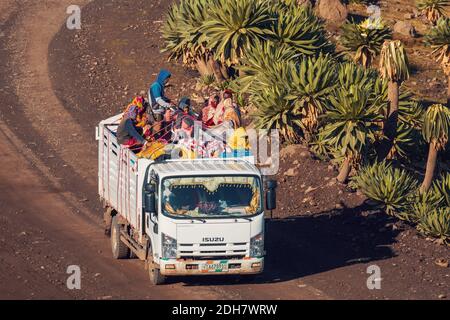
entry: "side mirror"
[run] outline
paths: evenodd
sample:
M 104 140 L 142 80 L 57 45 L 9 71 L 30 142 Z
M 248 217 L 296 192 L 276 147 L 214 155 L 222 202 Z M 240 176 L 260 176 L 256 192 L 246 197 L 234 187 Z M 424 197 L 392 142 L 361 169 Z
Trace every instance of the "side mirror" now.
M 145 208 L 146 212 L 150 212 L 152 213 L 156 212 L 156 206 L 155 193 L 146 193 L 145 196 Z
M 145 210 L 152 213 L 156 212 L 156 205 L 155 188 L 153 185 L 149 184 L 145 186 L 145 191 L 144 200 Z
M 276 195 L 277 181 L 275 180 L 268 180 L 266 186 L 267 186 L 266 197 L 266 209 L 268 210 L 272 210 L 276 209 Z

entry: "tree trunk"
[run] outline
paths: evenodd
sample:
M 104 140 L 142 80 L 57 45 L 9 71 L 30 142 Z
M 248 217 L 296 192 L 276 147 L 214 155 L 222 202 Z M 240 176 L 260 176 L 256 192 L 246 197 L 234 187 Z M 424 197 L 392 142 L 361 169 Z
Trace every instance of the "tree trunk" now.
M 386 120 L 385 120 L 383 132 L 386 138 L 384 142 L 381 146 L 378 155 L 379 160 L 383 160 L 387 157 L 394 145 L 394 141 L 396 137 L 397 131 L 398 114 L 399 100 L 399 83 L 394 81 L 389 81 L 388 88 L 388 97 L 390 104 L 389 103 L 388 114 Z
M 438 152 L 436 146 L 436 144 L 433 140 L 430 144 L 429 148 L 429 152 L 427 161 L 425 177 L 420 189 L 421 193 L 428 191 L 432 184 L 436 166 Z
M 219 83 L 223 82 L 225 79 L 222 74 L 220 65 L 219 64 L 214 58 L 214 57 L 211 56 L 208 60 L 208 65 L 211 69 L 212 70 L 216 80 Z
M 206 75 L 208 71 L 208 68 L 204 60 L 200 58 L 197 58 L 196 61 L 196 68 L 200 75 L 202 77 Z
M 336 179 L 341 183 L 345 183 L 349 175 L 351 170 L 351 165 L 350 160 L 347 156 L 344 160 L 340 170 L 339 174 Z

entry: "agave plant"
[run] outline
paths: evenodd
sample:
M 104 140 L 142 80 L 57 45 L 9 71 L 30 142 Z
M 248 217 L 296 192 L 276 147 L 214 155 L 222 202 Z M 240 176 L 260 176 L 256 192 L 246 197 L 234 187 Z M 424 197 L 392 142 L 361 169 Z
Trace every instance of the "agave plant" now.
M 435 104 L 428 108 L 425 114 L 424 121 L 422 129 L 422 133 L 425 140 L 429 145 L 429 151 L 426 169 L 425 177 L 421 187 L 421 192 L 425 192 L 428 191 L 433 181 L 438 152 L 444 149 L 448 141 L 450 130 L 450 109 L 440 104 Z
M 409 205 L 411 200 L 410 195 L 417 191 L 418 183 L 406 170 L 391 167 L 393 166 L 383 161 L 362 167 L 357 176 L 353 177 L 353 182 L 362 193 L 372 200 L 389 215 L 398 217 L 403 220 L 408 219 L 405 210 Z
M 450 1 L 448 0 L 418 0 L 417 2 L 417 6 L 420 11 L 425 15 L 428 20 L 434 24 L 441 16 L 445 15 L 445 7 L 449 5 L 450 5 Z
M 183 0 L 178 4 L 174 4 L 170 6 L 164 23 L 162 27 L 162 35 L 165 42 L 165 47 L 162 51 L 169 51 L 169 59 L 181 59 L 185 65 L 192 67 L 196 67 L 201 75 L 212 74 L 213 70 L 211 64 L 211 53 L 202 39 L 202 35 L 200 29 L 207 17 L 207 10 L 208 0 Z
M 380 64 L 380 74 L 383 79 L 388 82 L 388 93 L 389 107 L 383 130 L 387 140 L 386 144 L 383 147 L 380 157 L 382 159 L 388 155 L 393 144 L 397 130 L 397 125 L 399 105 L 399 89 L 401 84 L 409 78 L 409 64 L 405 49 L 401 41 L 395 40 L 397 41 L 387 41 L 382 45 Z
M 438 206 L 445 206 L 450 207 L 450 173 L 446 173 L 441 176 L 439 180 L 436 180 L 433 184 L 432 188 L 429 190 L 434 200 L 433 202 Z
M 294 143 L 299 141 L 302 124 L 299 119 L 300 117 L 300 113 L 293 100 L 291 100 L 286 96 L 288 95 L 285 89 L 274 87 L 263 88 L 257 93 L 251 96 L 252 102 L 257 108 L 255 116 L 255 127 L 259 129 L 278 129 L 281 137 L 286 141 Z
M 375 56 L 379 54 L 384 41 L 392 38 L 392 33 L 389 27 L 385 26 L 384 22 L 380 18 L 376 19 L 368 18 L 368 19 L 359 24 L 352 22 L 345 23 L 341 28 L 343 33 L 340 39 L 343 46 L 349 51 L 355 52 L 354 59 L 355 62 L 360 64 L 367 68 L 371 66 Z
M 446 17 L 441 17 L 438 21 L 436 26 L 432 28 L 429 32 L 425 37 L 425 42 L 429 45 L 434 49 L 433 53 L 436 57 L 438 62 L 440 62 L 443 70 L 448 79 L 447 105 L 450 109 L 450 18 Z
M 318 58 L 312 57 L 304 57 L 299 64 L 291 64 L 289 70 L 289 83 L 285 83 L 290 89 L 289 98 L 296 100 L 296 105 L 301 113 L 301 124 L 306 141 L 310 141 L 311 137 L 317 130 L 319 123 L 319 117 L 325 110 L 325 105 L 336 87 L 336 74 L 334 68 L 335 64 L 334 60 L 327 55 L 320 54 Z
M 450 237 L 450 207 L 442 207 L 440 208 L 436 208 L 429 210 L 416 210 L 417 220 L 417 229 L 424 234 L 438 238 L 446 242 Z M 416 207 L 417 209 L 422 207 Z
M 324 117 L 327 124 L 320 133 L 322 140 L 340 153 L 334 157 L 342 156 L 344 158 L 337 180 L 345 183 L 353 166 L 358 165 L 365 153 L 369 144 L 374 141 L 376 132 L 380 128 L 377 124 L 382 117 L 379 111 L 380 107 L 378 103 L 372 99 L 370 93 L 362 90 L 356 86 L 352 86 L 349 90 L 345 89 L 338 90 L 335 95 L 330 96 L 328 109 Z
M 247 51 L 240 64 L 237 68 L 239 72 L 240 91 L 251 93 L 257 91 L 262 87 L 270 87 L 276 82 L 282 79 L 286 79 L 285 71 L 286 69 L 287 63 L 298 59 L 299 55 L 293 49 L 286 46 L 277 46 L 272 42 L 268 41 L 264 42 L 258 43 Z
M 361 66 L 356 64 L 352 62 L 346 62 L 339 64 L 337 72 L 338 72 L 338 83 L 340 88 L 344 88 L 348 89 L 352 86 L 358 86 L 362 90 L 369 92 L 374 90 L 376 85 L 377 80 L 379 76 L 376 70 L 372 69 L 366 69 Z
M 272 22 L 272 18 L 269 12 L 269 2 L 262 0 L 232 0 L 228 1 L 216 0 L 209 0 L 209 5 L 206 11 L 208 12 L 208 18 L 203 24 L 200 30 L 204 35 L 203 39 L 207 42 L 207 47 L 214 50 L 216 58 L 226 65 L 231 66 L 239 63 L 245 51 L 255 45 L 259 41 L 266 40 L 273 34 L 270 29 Z
M 320 52 L 330 53 L 334 51 L 334 45 L 328 40 L 324 24 L 314 13 L 310 6 L 299 6 L 295 4 L 289 4 L 281 2 L 273 6 L 272 14 L 274 17 L 274 22 L 272 26 L 272 30 L 274 35 L 273 40 L 277 46 L 292 48 L 298 53 L 305 55 L 316 55 Z

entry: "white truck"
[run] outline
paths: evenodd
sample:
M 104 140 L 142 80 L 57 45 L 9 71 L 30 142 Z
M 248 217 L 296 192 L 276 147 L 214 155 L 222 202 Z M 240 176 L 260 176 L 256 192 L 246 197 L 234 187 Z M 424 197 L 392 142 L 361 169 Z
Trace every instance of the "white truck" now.
M 251 158 L 203 159 L 192 160 L 168 159 L 157 161 L 137 157 L 134 152 L 119 145 L 116 138 L 116 131 L 122 115 L 118 115 L 100 122 L 96 133 L 98 142 L 99 160 L 98 183 L 100 199 L 103 203 L 105 210 L 104 217 L 111 240 L 113 258 L 123 259 L 135 256 L 144 261 L 152 283 L 163 284 L 167 276 L 226 274 L 257 274 L 262 272 L 264 267 L 264 201 L 267 210 L 275 210 L 275 181 L 266 181 L 267 190 L 264 198 L 263 178 L 258 168 L 252 163 Z

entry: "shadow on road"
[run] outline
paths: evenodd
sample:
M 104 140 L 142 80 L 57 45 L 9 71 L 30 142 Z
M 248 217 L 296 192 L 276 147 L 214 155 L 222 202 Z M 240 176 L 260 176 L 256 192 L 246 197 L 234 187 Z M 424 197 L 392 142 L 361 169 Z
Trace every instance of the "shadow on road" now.
M 187 286 L 232 285 L 250 283 L 271 283 L 288 281 L 358 263 L 365 263 L 390 258 L 395 255 L 389 247 L 394 242 L 399 230 L 394 230 L 386 225 L 396 220 L 386 215 L 370 209 L 366 204 L 358 207 L 326 212 L 313 216 L 304 216 L 281 219 L 268 220 L 266 226 L 266 262 L 264 274 L 254 277 L 222 276 L 179 278 L 170 279 L 170 282 L 182 281 Z

